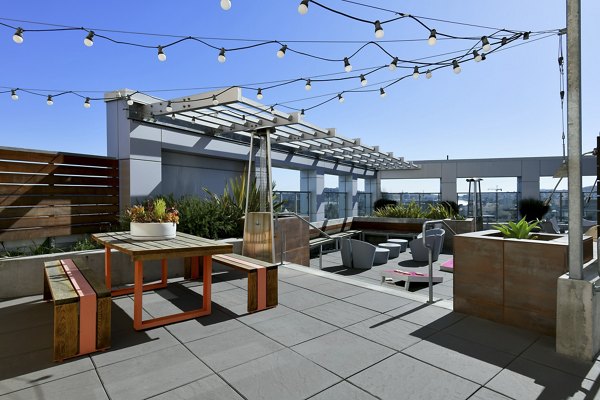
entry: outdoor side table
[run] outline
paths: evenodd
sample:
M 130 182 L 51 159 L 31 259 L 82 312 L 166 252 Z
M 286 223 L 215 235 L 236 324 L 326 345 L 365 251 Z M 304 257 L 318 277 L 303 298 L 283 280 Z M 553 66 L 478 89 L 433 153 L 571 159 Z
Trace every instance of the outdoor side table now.
M 155 327 L 211 314 L 211 295 L 212 255 L 232 253 L 232 244 L 224 243 L 178 232 L 176 238 L 165 240 L 133 240 L 129 232 L 110 232 L 106 233 L 93 234 L 92 239 L 105 246 L 105 279 L 107 288 L 111 291 L 112 296 L 134 293 L 134 329 L 141 330 Z M 198 309 L 146 320 L 142 320 L 142 297 L 143 291 L 167 287 L 167 258 L 188 258 L 192 259 L 191 268 L 191 279 L 199 279 L 199 266 L 202 262 L 203 270 L 203 307 Z M 111 248 L 128 255 L 129 255 L 134 263 L 134 287 L 111 290 Z M 162 274 L 160 283 L 143 285 L 143 263 L 147 260 L 162 260 Z
M 398 243 L 388 242 L 384 243 L 381 243 L 377 246 L 387 249 L 389 249 L 389 257 L 390 259 L 397 258 L 399 255 L 401 248 L 402 250 L 402 245 Z
M 408 240 L 404 239 L 388 239 L 387 242 L 390 243 L 394 243 L 399 244 L 402 246 L 400 250 L 400 252 L 404 252 L 407 250 Z

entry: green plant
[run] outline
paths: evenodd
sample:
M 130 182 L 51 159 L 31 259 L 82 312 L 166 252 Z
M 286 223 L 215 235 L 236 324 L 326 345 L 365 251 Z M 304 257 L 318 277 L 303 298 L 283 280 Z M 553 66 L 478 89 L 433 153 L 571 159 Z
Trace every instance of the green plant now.
M 536 236 L 531 236 L 531 232 L 538 227 L 540 221 L 527 222 L 524 216 L 520 221 L 516 223 L 511 221 L 506 224 L 502 225 L 494 225 L 493 227 L 501 232 L 505 238 L 522 239 L 536 239 Z
M 519 211 L 520 215 L 530 221 L 542 220 L 544 215 L 549 211 L 549 205 L 547 205 L 542 201 L 538 199 L 532 198 L 522 199 L 519 203 Z
M 167 208 L 166 200 L 162 196 L 153 200 L 149 198 L 141 204 L 134 205 L 127 209 L 125 214 L 126 216 L 125 220 L 129 222 L 147 223 L 152 222 L 158 223 L 159 222 L 166 222 L 179 223 L 179 211 L 173 206 Z
M 416 202 L 411 202 L 405 205 L 404 204 L 388 205 L 380 209 L 373 212 L 373 215 L 379 217 L 404 218 L 424 218 L 425 214 Z
M 394 207 L 397 203 L 396 201 L 388 199 L 382 198 L 377 200 L 376 200 L 373 205 L 373 210 L 376 211 L 377 211 L 389 205 L 394 205 Z
M 89 236 L 85 236 L 83 239 L 79 240 L 72 245 L 70 249 L 70 251 L 82 251 L 99 249 L 103 247 L 103 246 L 92 240 Z

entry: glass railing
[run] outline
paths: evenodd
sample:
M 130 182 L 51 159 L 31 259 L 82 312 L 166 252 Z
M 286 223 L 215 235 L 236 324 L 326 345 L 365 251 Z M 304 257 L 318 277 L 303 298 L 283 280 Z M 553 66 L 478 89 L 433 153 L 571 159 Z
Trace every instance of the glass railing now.
M 345 204 L 346 192 L 338 192 L 328 191 L 323 193 L 322 198 L 322 203 L 324 206 L 324 217 L 327 219 L 344 218 L 346 213 L 345 211 L 346 207 Z
M 357 193 L 358 211 L 358 216 L 367 216 L 371 215 L 372 211 L 372 206 L 373 202 L 372 197 L 372 193 L 360 192 Z
M 421 209 L 425 210 L 429 204 L 436 204 L 440 201 L 441 197 L 440 193 L 395 193 L 381 192 L 382 198 L 395 201 L 402 204 L 407 204 L 413 202 L 417 203 Z
M 549 214 L 556 217 L 559 222 L 564 223 L 568 223 L 568 219 L 569 195 L 567 191 L 557 191 L 552 194 L 552 191 L 540 191 L 540 199 L 544 201 L 551 196 Z M 598 205 L 597 204 L 596 191 L 591 192 L 582 192 L 583 204 L 583 218 L 596 222 Z
M 275 203 L 282 203 L 280 207 L 281 211 L 290 211 L 300 215 L 309 215 L 310 207 L 309 209 L 310 199 L 310 192 L 302 191 L 274 191 Z
M 518 205 L 520 198 L 518 192 L 506 192 L 496 191 L 494 192 L 482 192 L 481 195 L 483 222 L 497 222 L 516 221 L 518 218 Z M 457 202 L 459 206 L 459 213 L 466 217 L 468 208 L 472 209 L 473 206 L 469 204 L 469 193 L 457 193 Z M 471 194 L 471 203 L 473 200 L 473 194 Z

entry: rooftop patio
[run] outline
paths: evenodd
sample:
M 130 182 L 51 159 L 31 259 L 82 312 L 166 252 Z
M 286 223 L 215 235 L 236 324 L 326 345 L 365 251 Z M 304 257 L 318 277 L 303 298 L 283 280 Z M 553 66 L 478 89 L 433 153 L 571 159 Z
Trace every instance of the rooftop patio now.
M 0 319 L 13 322 L 1 326 L 0 399 L 140 399 L 144 398 L 277 399 L 370 399 L 425 398 L 482 399 L 593 398 L 597 397 L 600 362 L 587 363 L 572 360 L 556 354 L 552 338 L 453 312 L 445 300 L 428 305 L 418 286 L 409 292 L 376 282 L 377 269 L 355 276 L 346 276 L 293 265 L 279 267 L 279 306 L 252 315 L 246 313 L 246 277 L 227 269 L 215 270 L 213 277 L 213 312 L 211 316 L 138 332 L 131 329 L 133 301 L 129 295 L 114 299 L 111 350 L 58 363 L 52 363 L 52 307 L 35 296 L 0 302 Z M 202 282 L 180 282 L 160 291 L 145 293 L 144 313 L 153 317 L 196 307 L 202 292 Z M 324 270 L 336 271 L 337 252 L 324 256 Z M 436 285 L 436 296 L 445 297 L 452 277 L 445 275 L 444 283 Z M 394 259 L 392 264 L 408 267 L 406 259 Z

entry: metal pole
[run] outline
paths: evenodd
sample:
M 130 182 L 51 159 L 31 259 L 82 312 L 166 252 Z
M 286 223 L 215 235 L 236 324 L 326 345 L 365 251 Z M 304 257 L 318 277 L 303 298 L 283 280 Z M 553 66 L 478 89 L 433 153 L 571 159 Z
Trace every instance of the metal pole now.
M 570 279 L 582 280 L 583 276 L 582 210 L 582 192 L 581 169 L 582 140 L 581 135 L 582 126 L 581 117 L 581 0 L 567 0 L 567 134 L 568 163 L 569 219 L 569 230 L 568 234 L 569 244 L 568 248 L 569 258 L 569 269 Z

